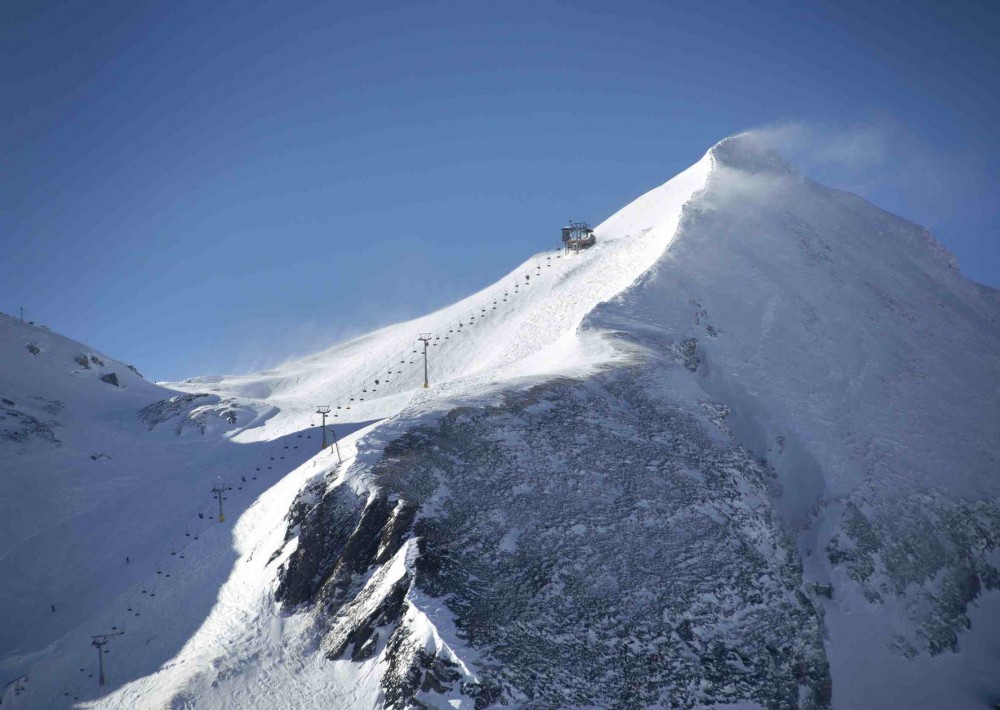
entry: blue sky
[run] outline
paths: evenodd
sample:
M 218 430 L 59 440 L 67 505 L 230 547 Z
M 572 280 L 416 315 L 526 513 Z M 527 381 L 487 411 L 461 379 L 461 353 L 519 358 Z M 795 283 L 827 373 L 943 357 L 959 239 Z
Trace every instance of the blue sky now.
M 494 280 L 535 251 L 554 246 L 566 218 L 596 222 L 691 164 L 724 135 L 763 125 L 795 126 L 813 144 L 800 151 L 811 175 L 927 226 L 958 256 L 964 274 L 1000 287 L 1000 51 L 1000 3 L 621 3 L 515 2 L 346 3 L 64 2 L 6 2 L 2 11 L 2 152 L 0 310 L 14 314 L 24 305 L 28 317 L 134 364 L 155 380 L 255 369 L 322 348 L 342 338 L 440 307 Z

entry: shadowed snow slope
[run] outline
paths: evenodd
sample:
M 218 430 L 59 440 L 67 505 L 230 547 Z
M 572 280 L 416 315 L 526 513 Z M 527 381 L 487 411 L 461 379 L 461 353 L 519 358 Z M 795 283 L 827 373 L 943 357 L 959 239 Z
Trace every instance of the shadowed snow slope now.
M 0 582 L 5 623 L 0 669 L 23 678 L 3 696 L 14 707 L 60 707 L 78 697 L 104 707 L 487 708 L 786 707 L 977 707 L 1000 701 L 1000 431 L 1000 299 L 997 292 L 962 278 L 949 254 L 925 231 L 858 198 L 811 182 L 748 134 L 722 141 L 691 168 L 597 226 L 597 246 L 579 253 L 536 254 L 498 283 L 440 312 L 382 330 L 264 373 L 196 378 L 160 389 L 125 371 L 118 389 L 72 363 L 79 344 L 47 334 L 39 355 L 26 349 L 44 333 L 4 319 L 3 394 L 20 408 L 7 426 L 1 551 L 23 578 Z M 104 692 L 88 676 L 89 634 L 105 632 L 140 601 L 143 612 L 112 645 L 113 674 Z M 343 462 L 328 450 L 308 459 L 316 404 L 330 404 Z M 207 490 L 220 474 L 231 484 L 232 528 L 190 514 L 215 512 Z M 21 494 L 59 522 L 44 526 L 14 501 Z M 41 592 L 74 600 L 62 619 Z M 429 388 L 425 389 L 420 334 L 428 333 Z M 143 563 L 122 570 L 121 558 L 135 549 Z M 61 560 L 54 569 L 29 561 L 51 555 Z M 41 368 L 34 380 L 18 377 L 25 366 Z M 20 640 L 38 624 L 45 631 L 34 641 Z

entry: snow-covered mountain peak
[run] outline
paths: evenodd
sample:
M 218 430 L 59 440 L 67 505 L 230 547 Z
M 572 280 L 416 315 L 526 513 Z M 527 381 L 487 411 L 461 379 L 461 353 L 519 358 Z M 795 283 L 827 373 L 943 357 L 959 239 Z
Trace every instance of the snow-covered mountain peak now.
M 128 371 L 117 388 L 92 369 L 114 363 L 77 343 L 0 321 L 0 395 L 43 409 L 61 445 L 39 440 L 15 455 L 0 513 L 0 562 L 20 572 L 1 576 L 0 672 L 17 679 L 2 698 L 16 708 L 85 702 L 97 707 L 591 708 L 598 707 L 978 707 L 995 700 L 1000 610 L 1000 438 L 999 292 L 962 279 L 949 255 L 923 228 L 800 175 L 752 132 L 721 141 L 691 168 L 633 201 L 596 227 L 597 245 L 579 253 L 550 249 L 530 256 L 503 278 L 458 303 L 261 373 L 196 378 L 167 387 L 147 384 Z M 124 629 L 111 643 L 109 686 L 95 686 L 92 634 Z M 316 405 L 330 405 L 327 433 L 319 434 Z M 335 434 L 339 447 L 316 451 Z

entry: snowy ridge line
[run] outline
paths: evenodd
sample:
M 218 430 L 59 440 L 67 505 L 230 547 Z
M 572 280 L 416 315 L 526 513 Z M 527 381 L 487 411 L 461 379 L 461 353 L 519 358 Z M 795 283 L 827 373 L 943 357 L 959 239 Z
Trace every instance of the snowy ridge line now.
M 335 421 L 372 421 L 394 415 L 423 387 L 417 363 L 414 342 L 417 333 L 428 332 L 434 336 L 428 351 L 449 352 L 446 362 L 437 357 L 429 363 L 433 383 L 461 382 L 461 388 L 472 390 L 514 378 L 588 371 L 621 353 L 595 333 L 580 335 L 578 328 L 593 308 L 623 292 L 652 267 L 676 235 L 684 205 L 706 185 L 715 163 L 711 150 L 695 165 L 661 186 L 651 190 L 595 228 L 597 245 L 576 254 L 563 254 L 562 249 L 534 254 L 495 283 L 441 310 L 361 336 L 305 358 L 272 369 L 248 375 L 195 378 L 168 385 L 185 392 L 209 391 L 225 396 L 269 401 L 282 409 L 279 421 L 312 413 L 313 405 L 321 400 L 340 409 L 333 409 Z M 366 392 L 379 379 L 375 398 Z M 383 374 L 392 374 L 386 387 Z M 434 347 L 446 344 L 446 351 Z

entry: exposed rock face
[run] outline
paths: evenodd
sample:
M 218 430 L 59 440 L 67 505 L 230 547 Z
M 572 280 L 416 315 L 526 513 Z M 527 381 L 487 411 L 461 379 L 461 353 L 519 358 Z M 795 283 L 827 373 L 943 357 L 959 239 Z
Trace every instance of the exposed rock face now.
M 3 398 L 0 402 L 0 442 L 8 442 L 18 445 L 14 450 L 20 450 L 22 445 L 36 440 L 47 444 L 56 445 L 61 444 L 55 435 L 55 428 L 60 425 L 56 420 L 39 418 L 44 415 L 57 414 L 62 411 L 63 405 L 57 400 L 46 400 L 38 398 L 26 406 L 19 407 L 14 400 Z M 32 412 L 40 416 L 35 416 Z
M 179 416 L 184 417 L 193 407 L 203 403 L 219 401 L 217 396 L 204 393 L 182 394 L 148 405 L 139 412 L 139 419 L 147 425 L 151 431 L 158 425 Z M 186 422 L 182 420 L 177 426 L 177 433 L 180 434 Z
M 874 604 L 883 604 L 890 596 L 903 600 L 917 629 L 916 637 L 898 636 L 894 645 L 900 653 L 912 657 L 922 650 L 934 654 L 959 650 L 959 632 L 970 628 L 968 608 L 983 591 L 1000 589 L 1000 570 L 997 565 L 997 552 L 1000 548 L 1000 506 L 991 501 L 967 502 L 952 500 L 940 493 L 903 496 L 895 502 L 891 512 L 883 510 L 863 512 L 864 502 L 847 504 L 843 514 L 842 534 L 834 536 L 827 546 L 827 554 L 833 564 L 846 568 L 851 579 L 860 584 L 868 600 Z
M 328 656 L 365 658 L 383 652 L 390 667 L 384 681 L 390 707 L 433 705 L 442 692 L 462 692 L 482 708 L 513 701 L 525 707 L 689 707 L 751 698 L 766 707 L 825 707 L 830 701 L 830 678 L 822 643 L 822 620 L 801 589 L 800 565 L 767 496 L 771 474 L 709 420 L 648 397 L 643 378 L 607 377 L 586 383 L 564 381 L 508 397 L 502 406 L 452 411 L 437 426 L 414 429 L 389 444 L 372 472 L 376 487 L 366 499 L 338 484 L 293 525 L 301 525 L 299 545 L 288 561 L 277 596 L 287 603 L 313 605 Z M 462 640 L 481 657 L 476 683 L 457 671 L 452 658 L 428 653 L 408 619 L 427 597 L 445 601 Z M 407 534 L 417 543 L 404 572 L 391 572 L 411 543 L 401 542 Z
M 100 379 L 101 381 L 112 385 L 117 387 L 120 386 L 119 380 L 117 374 L 112 372 L 101 376 Z
M 679 346 L 679 350 L 684 360 L 685 367 L 691 371 L 696 372 L 700 363 L 700 359 L 697 355 L 697 340 L 694 338 L 690 338 L 681 342 Z
M 375 628 L 398 619 L 410 579 L 409 575 L 395 583 L 389 593 L 367 605 L 369 595 L 360 594 L 364 573 L 374 565 L 384 565 L 399 551 L 412 523 L 415 507 L 402 501 L 391 502 L 383 495 L 374 495 L 364 501 L 344 486 L 337 486 L 326 492 L 319 504 L 310 509 L 300 508 L 301 520 L 295 522 L 301 529 L 299 544 L 286 565 L 276 597 L 287 604 L 317 603 L 325 616 L 334 616 L 346 605 L 353 605 L 354 624 L 333 629 L 323 644 L 328 659 L 337 659 L 350 647 L 355 660 L 369 655 L 363 649 L 372 638 Z
M 180 435 L 187 430 L 192 430 L 204 435 L 208 426 L 224 422 L 229 425 L 236 425 L 240 420 L 240 412 L 249 413 L 247 409 L 243 408 L 235 401 L 231 399 L 222 400 L 216 395 L 203 393 L 182 394 L 156 402 L 143 408 L 139 413 L 139 419 L 152 430 L 171 421 L 176 434 Z

